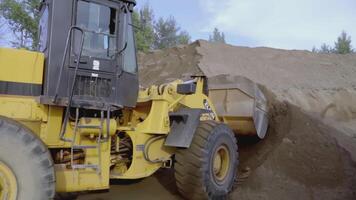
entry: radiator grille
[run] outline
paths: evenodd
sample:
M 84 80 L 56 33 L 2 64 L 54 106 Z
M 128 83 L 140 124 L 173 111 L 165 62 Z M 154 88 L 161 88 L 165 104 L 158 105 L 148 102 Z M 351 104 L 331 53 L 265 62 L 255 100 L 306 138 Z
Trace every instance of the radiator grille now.
M 112 81 L 109 79 L 97 77 L 79 76 L 77 76 L 76 84 L 74 92 L 74 95 L 81 96 L 99 97 L 103 98 L 107 98 L 111 96 Z

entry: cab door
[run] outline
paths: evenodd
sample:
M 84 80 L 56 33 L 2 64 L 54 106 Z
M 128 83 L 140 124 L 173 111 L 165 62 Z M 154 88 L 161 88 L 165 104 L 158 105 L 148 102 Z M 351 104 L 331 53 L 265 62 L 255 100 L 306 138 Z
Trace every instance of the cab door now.
M 118 4 L 110 3 L 110 1 L 98 1 L 92 0 L 88 1 L 84 0 L 76 0 L 74 8 L 77 12 L 73 17 L 74 25 L 80 28 L 84 31 L 84 42 L 82 46 L 82 54 L 79 62 L 79 69 L 93 70 L 102 72 L 115 73 L 117 72 L 118 62 L 118 41 L 119 37 L 118 24 L 119 9 Z M 77 62 L 77 58 L 80 51 L 81 46 L 80 46 L 82 34 L 77 30 L 74 34 L 73 44 L 71 51 L 70 67 L 74 68 Z
M 118 95 L 126 105 L 133 108 L 136 104 L 138 96 L 139 84 L 138 71 L 137 54 L 134 34 L 132 20 L 132 13 L 128 7 L 122 6 L 120 14 L 120 28 L 123 33 L 119 42 L 120 55 L 119 56 L 119 65 L 121 70 L 118 74 L 119 79 L 118 80 Z

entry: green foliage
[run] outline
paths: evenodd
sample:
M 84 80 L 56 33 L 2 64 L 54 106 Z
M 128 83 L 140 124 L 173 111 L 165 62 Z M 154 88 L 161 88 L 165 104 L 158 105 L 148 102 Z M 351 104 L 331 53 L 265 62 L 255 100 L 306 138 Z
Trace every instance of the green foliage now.
M 313 45 L 312 52 L 314 53 L 318 53 L 318 49 L 314 46 Z
M 137 49 L 140 51 L 144 51 L 145 52 L 152 48 L 154 40 L 153 20 L 154 20 L 153 10 L 150 8 L 148 4 L 146 4 L 143 8 L 138 11 L 134 11 L 133 16 L 133 23 L 135 26 L 135 36 Z
M 159 18 L 159 19 L 154 25 L 155 38 L 153 46 L 156 49 L 161 49 L 173 47 L 180 44 L 188 44 L 190 41 L 190 37 L 187 31 L 180 31 L 180 28 L 177 23 L 174 17 L 172 17 L 172 16 L 167 19 Z
M 224 33 L 219 31 L 218 28 L 215 28 L 213 32 L 213 33 L 214 34 L 209 36 L 209 41 L 211 42 L 224 43 L 224 44 L 226 43 L 225 39 L 225 35 Z
M 187 31 L 181 31 L 179 35 L 178 36 L 178 44 L 182 44 L 185 45 L 190 43 L 191 39 L 191 37 Z
M 5 30 L 6 32 L 5 28 L 6 28 L 4 20 L 3 21 L 2 17 L 0 17 L 0 46 L 4 45 L 5 43 L 6 45 L 6 42 L 4 38 Z
M 315 53 L 325 53 L 323 54 L 328 53 L 334 53 L 334 49 L 328 45 L 324 43 L 320 48 L 321 49 L 318 49 L 314 47 L 313 46 L 312 52 Z
M 176 21 L 173 17 L 166 19 L 161 18 L 155 23 L 153 10 L 150 7 L 148 3 L 139 10 L 134 11 L 133 16 L 133 25 L 135 28 L 135 36 L 137 48 L 140 51 L 147 51 L 151 49 L 159 49 L 171 47 L 181 44 L 188 44 L 191 39 L 187 31 L 179 31 L 180 29 Z M 12 42 L 13 46 L 19 48 L 36 49 L 38 42 L 38 38 L 39 8 L 41 0 L 1 0 L 0 7 L 0 12 L 3 17 L 14 34 L 16 40 Z
M 329 53 L 344 54 L 353 53 L 354 51 L 352 48 L 351 43 L 352 41 L 350 35 L 349 37 L 345 31 L 342 31 L 341 35 L 338 38 L 336 43 L 335 41 L 335 47 L 333 48 L 328 45 L 324 43 L 320 48 L 320 49 L 313 47 L 312 52 L 317 53 Z
M 334 49 L 335 53 L 341 54 L 345 54 L 352 53 L 353 51 L 351 44 L 352 41 L 350 35 L 349 37 L 345 31 L 342 31 L 341 35 L 338 38 L 336 43 L 335 41 L 335 47 Z
M 35 49 L 38 43 L 38 32 L 39 12 L 38 8 L 40 4 L 40 0 L 3 0 L 0 4 L 0 11 L 7 22 L 10 28 L 13 32 L 17 40 L 12 42 L 15 47 L 22 48 Z
M 333 53 L 334 52 L 333 48 L 328 45 L 324 43 L 321 47 L 319 51 L 319 53 Z
M 154 18 L 154 13 L 147 2 L 140 10 L 136 10 L 133 14 L 133 22 L 135 27 L 136 27 L 135 31 L 136 45 L 138 50 L 145 52 L 151 49 L 160 49 L 169 48 L 181 44 L 189 44 L 191 38 L 188 32 L 184 31 L 180 31 L 180 27 L 176 21 L 172 16 L 167 19 L 161 17 L 156 22 Z

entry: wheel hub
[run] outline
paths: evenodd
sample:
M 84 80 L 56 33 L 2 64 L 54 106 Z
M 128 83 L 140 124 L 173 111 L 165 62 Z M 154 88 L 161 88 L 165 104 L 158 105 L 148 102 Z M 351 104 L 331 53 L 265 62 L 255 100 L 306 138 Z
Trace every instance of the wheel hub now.
M 216 151 L 213 158 L 213 173 L 214 177 L 218 184 L 224 181 L 228 174 L 230 166 L 230 154 L 226 146 L 220 146 Z
M 2 162 L 0 160 L 0 200 L 4 200 L 10 199 L 8 200 L 16 199 L 17 195 L 17 181 L 15 176 L 11 169 L 6 165 Z

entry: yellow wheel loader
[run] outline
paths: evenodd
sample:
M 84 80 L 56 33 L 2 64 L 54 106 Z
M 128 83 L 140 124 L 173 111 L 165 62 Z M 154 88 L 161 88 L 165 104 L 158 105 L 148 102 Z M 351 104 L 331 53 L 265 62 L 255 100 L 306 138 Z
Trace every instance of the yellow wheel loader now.
M 208 80 L 201 76 L 192 77 L 191 80 L 177 80 L 166 84 L 140 89 L 138 79 L 136 53 L 131 14 L 136 3 L 132 0 L 43 0 L 40 7 L 39 42 L 38 52 L 1 48 L 0 56 L 0 200 L 31 200 L 54 199 L 57 194 L 109 189 L 109 179 L 123 179 L 130 180 L 148 177 L 161 168 L 174 168 L 177 187 L 183 197 L 189 199 L 209 199 L 226 197 L 231 190 L 236 176 L 238 161 L 237 133 L 264 137 L 268 126 L 267 119 L 266 100 L 256 85 L 242 78 L 235 80 L 223 76 L 212 78 L 209 82 L 218 81 L 212 87 L 208 87 Z

